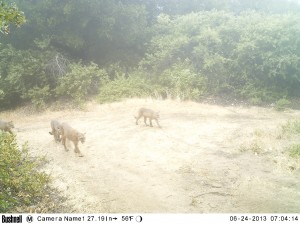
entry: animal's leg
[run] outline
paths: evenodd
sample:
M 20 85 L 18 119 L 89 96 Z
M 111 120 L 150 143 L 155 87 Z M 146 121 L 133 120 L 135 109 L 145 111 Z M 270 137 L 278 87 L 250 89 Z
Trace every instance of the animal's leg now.
M 74 151 L 76 152 L 74 153 L 79 153 L 79 157 L 83 157 L 83 156 L 78 147 L 78 142 L 74 143 L 75 147 Z
M 156 122 L 159 128 L 161 128 L 160 123 L 159 125 L 158 119 L 155 119 Z
M 66 146 L 66 137 L 64 135 L 62 138 L 62 144 L 64 145 L 65 151 L 69 151 L 67 147 Z
M 152 123 L 152 119 L 150 118 L 149 117 L 150 123 L 150 127 L 153 127 Z
M 144 122 L 146 126 L 148 126 L 146 122 L 147 118 L 147 117 L 144 116 Z
M 136 119 L 136 125 L 138 125 L 138 120 L 139 120 L 141 116 L 135 117 Z

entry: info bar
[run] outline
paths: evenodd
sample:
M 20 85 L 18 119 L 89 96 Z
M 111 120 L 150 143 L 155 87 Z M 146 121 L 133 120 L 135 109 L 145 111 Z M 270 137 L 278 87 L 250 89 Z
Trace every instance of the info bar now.
M 215 224 L 213 225 L 253 224 L 257 225 L 280 224 L 300 224 L 300 214 L 241 214 L 163 214 L 119 214 L 66 214 L 1 214 L 2 224 L 16 224 L 20 223 L 27 224 L 45 224 L 43 225 L 52 224 L 56 225 L 77 224 L 109 224 L 113 225 L 117 224 L 148 225 L 167 225 L 171 224 L 178 225 L 208 225 Z

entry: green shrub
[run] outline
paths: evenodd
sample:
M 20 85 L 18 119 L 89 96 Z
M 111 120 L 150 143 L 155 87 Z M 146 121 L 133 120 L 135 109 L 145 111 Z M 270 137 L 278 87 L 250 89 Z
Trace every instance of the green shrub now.
M 95 63 L 91 63 L 90 65 L 86 66 L 80 64 L 70 64 L 71 71 L 64 76 L 59 80 L 59 84 L 56 89 L 56 94 L 60 97 L 65 97 L 69 98 L 77 104 L 81 104 L 87 99 L 88 95 L 93 95 L 98 93 L 100 87 L 108 81 L 108 76 L 105 70 L 99 69 Z
M 300 31 L 298 27 L 299 14 L 264 14 L 254 11 L 249 11 L 238 14 L 222 11 L 212 10 L 172 17 L 167 15 L 160 15 L 154 27 L 155 31 L 149 44 L 144 58 L 141 62 L 141 66 L 155 74 L 162 74 L 167 77 L 163 77 L 165 89 L 173 95 L 177 95 L 183 98 L 197 98 L 197 95 L 202 93 L 202 88 L 194 88 L 201 93 L 186 93 L 185 90 L 195 90 L 189 87 L 184 79 L 189 72 L 192 78 L 194 74 L 205 76 L 207 83 L 207 91 L 212 95 L 225 96 L 247 99 L 256 104 L 268 103 L 285 96 L 299 98 L 300 94 L 299 52 L 296 47 Z M 171 68 L 179 61 L 186 60 L 188 59 L 195 70 L 186 71 L 180 67 L 178 72 Z
M 290 101 L 284 98 L 280 99 L 275 103 L 275 109 L 278 111 L 282 111 L 286 109 L 286 107 L 288 107 L 291 103 Z
M 100 103 L 117 101 L 123 99 L 121 98 L 142 97 L 146 97 L 151 95 L 154 93 L 154 89 L 150 83 L 150 81 L 146 79 L 143 75 L 139 74 L 132 74 L 128 77 L 123 76 L 125 75 L 120 75 L 114 80 L 104 85 L 100 90 L 100 92 L 98 96 L 98 99 Z
M 291 157 L 296 158 L 300 157 L 300 144 L 294 144 L 296 145 L 292 145 L 289 149 L 288 148 L 289 154 Z
M 246 78 L 245 85 L 242 87 L 236 88 L 234 92 L 237 97 L 241 97 L 245 99 L 248 99 L 249 103 L 255 105 L 261 105 L 265 103 L 269 103 L 273 102 L 277 99 L 282 97 L 285 94 L 281 93 L 276 93 L 273 91 L 265 87 L 260 87 L 247 79 Z
M 44 102 L 46 102 L 49 96 L 49 92 L 46 90 L 48 85 L 52 88 L 51 84 L 53 77 L 51 77 L 44 71 L 48 60 L 54 54 L 50 51 L 24 50 L 18 50 L 10 45 L 6 45 L 0 44 L 0 104 L 2 108 L 11 108 L 25 102 L 31 101 L 38 108 L 43 106 Z
M 159 78 L 159 83 L 164 91 L 165 92 L 173 98 L 179 98 L 182 100 L 199 100 L 203 96 L 206 91 L 206 79 L 201 75 L 194 72 L 194 68 L 186 60 L 186 62 L 174 64 L 170 69 L 165 70 Z
M 45 212 L 51 212 L 52 208 L 50 207 L 59 207 L 58 205 L 52 206 L 48 202 L 56 203 L 54 199 L 61 199 L 58 194 L 53 192 L 54 190 L 49 187 L 50 177 L 45 173 L 39 171 L 39 168 L 45 161 L 40 158 L 32 158 L 28 152 L 28 148 L 26 144 L 19 148 L 15 136 L 5 132 L 1 132 L 0 135 L 0 212 L 3 213 L 20 211 L 23 212 L 27 212 L 29 207 L 35 208 L 39 208 L 43 207 Z M 54 193 L 55 198 L 51 197 L 50 193 Z
M 289 120 L 286 124 L 282 125 L 282 130 L 283 134 L 300 134 L 300 121 L 298 120 Z
M 261 105 L 262 103 L 262 99 L 258 97 L 253 97 L 251 98 L 250 98 L 249 102 L 251 103 L 249 104 L 256 105 Z
M 36 110 L 41 110 L 45 109 L 47 105 L 46 102 L 51 98 L 51 94 L 49 86 L 48 85 L 42 88 L 35 87 L 29 90 L 27 94 L 26 95 L 31 101 L 33 104 Z

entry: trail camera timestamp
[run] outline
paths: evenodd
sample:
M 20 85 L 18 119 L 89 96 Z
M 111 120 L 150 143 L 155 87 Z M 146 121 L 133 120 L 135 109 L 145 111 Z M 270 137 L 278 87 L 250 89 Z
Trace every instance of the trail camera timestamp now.
M 249 221 L 256 222 L 254 221 L 261 222 L 267 221 L 276 222 L 298 222 L 299 220 L 299 219 L 298 215 L 241 215 L 239 216 L 230 216 L 229 219 L 232 222 L 245 222 Z

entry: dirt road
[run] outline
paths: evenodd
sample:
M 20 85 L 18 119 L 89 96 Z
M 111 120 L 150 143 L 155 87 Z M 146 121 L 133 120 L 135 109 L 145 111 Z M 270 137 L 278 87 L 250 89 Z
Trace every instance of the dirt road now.
M 300 118 L 300 111 L 277 112 L 273 109 L 259 108 L 224 107 L 190 102 L 163 101 L 147 99 L 133 99 L 122 102 L 100 105 L 91 102 L 84 111 L 67 111 L 45 112 L 41 114 L 25 115 L 21 110 L 3 115 L 14 120 L 17 130 L 16 134 L 20 144 L 28 141 L 33 155 L 45 155 L 50 161 L 44 169 L 54 177 L 53 184 L 67 196 L 77 212 L 95 213 L 99 212 L 116 213 L 134 212 L 173 213 L 266 212 L 300 212 L 300 163 L 289 157 L 285 149 L 294 139 L 280 139 L 280 125 L 291 119 Z M 72 151 L 66 152 L 61 144 L 55 143 L 53 136 L 49 136 L 51 118 L 67 122 L 81 132 L 86 132 L 86 143 L 78 145 L 85 157 L 79 157 Z M 141 106 L 160 110 L 162 129 L 158 128 L 155 123 L 153 128 L 144 126 L 142 118 L 139 125 L 135 125 L 134 115 Z

